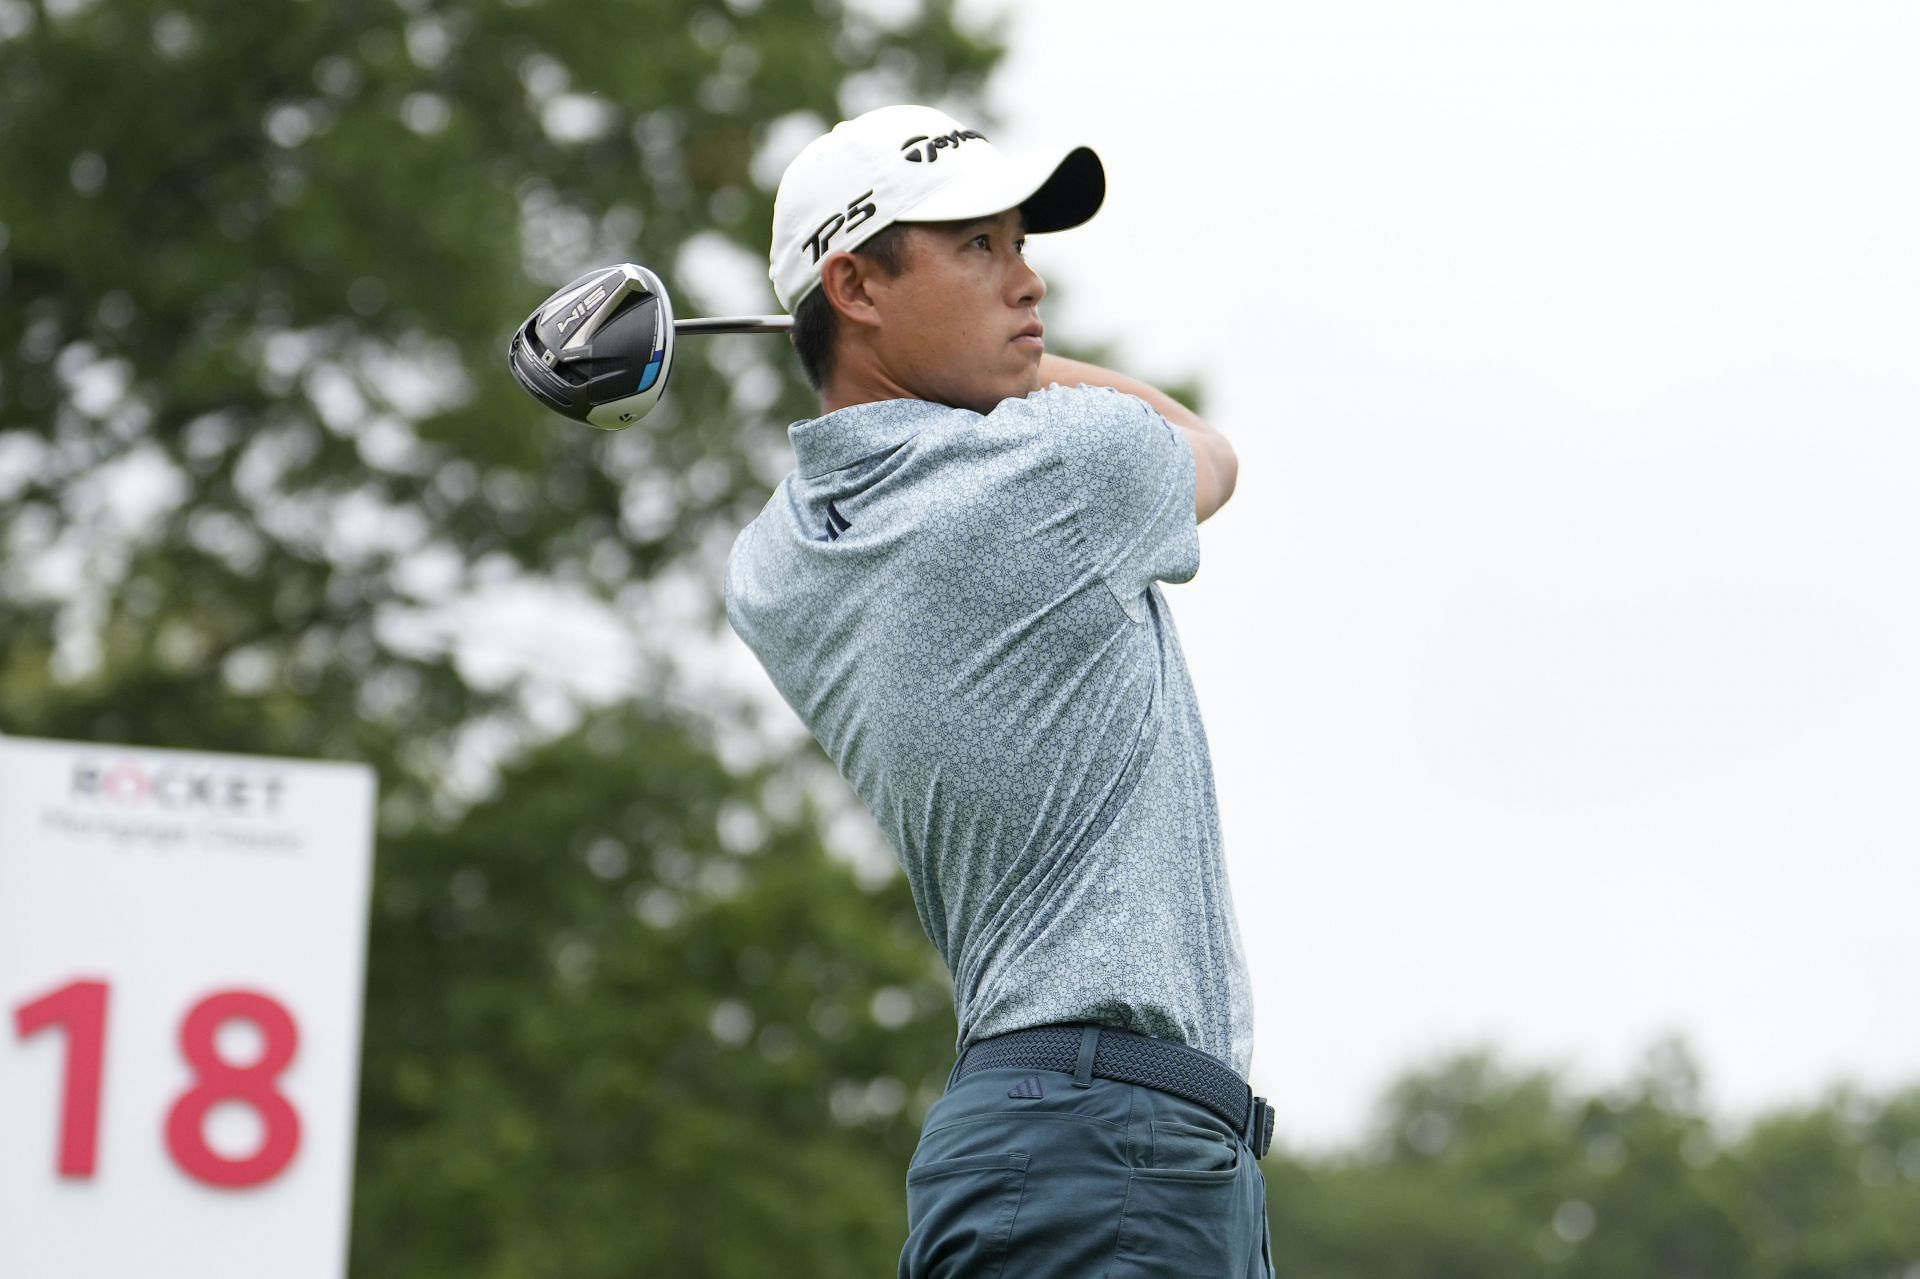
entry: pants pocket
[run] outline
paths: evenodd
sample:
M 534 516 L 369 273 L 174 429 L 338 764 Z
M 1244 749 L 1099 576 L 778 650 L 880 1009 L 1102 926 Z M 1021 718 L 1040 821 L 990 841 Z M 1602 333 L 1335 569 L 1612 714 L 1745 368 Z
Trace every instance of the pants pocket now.
M 1241 1147 L 1238 1141 L 1219 1130 L 1157 1119 L 1151 1126 L 1152 1141 L 1147 1163 L 1155 1171 L 1218 1173 L 1230 1181 L 1240 1161 Z
M 1182 1137 L 1179 1152 L 1196 1163 L 1191 1167 L 1150 1167 L 1133 1169 L 1129 1180 L 1110 1279 L 1190 1279 L 1194 1276 L 1227 1276 L 1241 1273 L 1246 1265 L 1243 1243 L 1246 1192 L 1243 1186 L 1237 1143 L 1226 1154 L 1218 1153 L 1218 1138 L 1208 1144 L 1198 1136 Z M 1168 1158 L 1156 1133 L 1156 1162 Z
M 1028 1154 L 1020 1151 L 933 1161 L 910 1168 L 907 1177 L 908 1234 L 899 1269 L 900 1279 L 994 1279 L 999 1276 L 1007 1256 L 1008 1242 L 1024 1191 Z

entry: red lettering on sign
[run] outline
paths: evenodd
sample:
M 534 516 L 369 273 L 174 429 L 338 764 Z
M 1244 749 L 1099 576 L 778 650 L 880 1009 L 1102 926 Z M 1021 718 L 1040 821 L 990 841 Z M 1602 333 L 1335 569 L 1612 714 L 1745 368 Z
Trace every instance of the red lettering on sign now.
M 195 1071 L 197 1085 L 178 1100 L 167 1117 L 167 1144 L 177 1163 L 191 1176 L 213 1185 L 237 1188 L 257 1186 L 283 1171 L 297 1152 L 302 1131 L 298 1113 L 276 1087 L 276 1079 L 294 1057 L 299 1039 L 295 1022 L 284 1006 L 267 996 L 251 992 L 225 991 L 208 996 L 191 1009 L 181 1029 L 180 1048 Z M 205 1143 L 204 1120 L 211 1107 L 229 1099 L 253 1106 L 265 1125 L 265 1137 L 259 1150 L 245 1159 L 228 1159 Z M 254 1022 L 266 1041 L 260 1060 L 247 1067 L 234 1067 L 219 1056 L 214 1038 L 220 1026 L 236 1017 Z
M 18 1036 L 26 1038 L 50 1026 L 61 1026 L 67 1031 L 67 1048 L 62 1095 L 58 1171 L 61 1176 L 88 1178 L 94 1175 L 97 1157 L 99 1115 L 104 1057 L 108 985 L 102 981 L 76 980 L 40 998 L 15 1008 L 14 1015 Z

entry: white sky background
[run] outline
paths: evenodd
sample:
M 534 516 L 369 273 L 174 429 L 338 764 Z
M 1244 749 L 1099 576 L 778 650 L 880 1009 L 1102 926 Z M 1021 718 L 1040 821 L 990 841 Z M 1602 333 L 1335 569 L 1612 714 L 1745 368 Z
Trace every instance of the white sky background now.
M 1480 1042 L 1521 1063 L 1568 1066 L 1583 1086 L 1621 1081 L 1657 1034 L 1680 1032 L 1705 1062 L 1709 1097 L 1725 1115 L 1814 1098 L 1839 1077 L 1878 1087 L 1920 1081 L 1920 672 L 1920 162 L 1920 9 L 1895 3 L 1402 3 L 1362 0 L 1272 6 L 1050 0 L 1010 9 L 1014 51 L 991 89 L 1001 147 L 1085 141 L 1108 163 L 1109 205 L 1088 228 L 1032 242 L 1029 257 L 1068 294 L 1047 311 L 1053 341 L 1114 340 L 1130 372 L 1203 376 L 1209 413 L 1243 458 L 1236 500 L 1204 529 L 1201 577 L 1170 592 L 1209 727 L 1239 915 L 1257 993 L 1256 1088 L 1278 1101 L 1282 1138 L 1311 1146 L 1355 1137 L 1380 1086 L 1410 1065 Z

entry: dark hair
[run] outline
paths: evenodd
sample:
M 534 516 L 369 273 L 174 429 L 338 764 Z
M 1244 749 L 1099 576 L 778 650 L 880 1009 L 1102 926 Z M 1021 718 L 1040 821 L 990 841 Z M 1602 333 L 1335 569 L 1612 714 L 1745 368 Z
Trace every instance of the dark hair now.
M 816 285 L 801 301 L 795 310 L 791 339 L 810 385 L 818 391 L 832 370 L 834 343 L 838 328 L 838 318 L 822 287 Z M 869 261 L 888 279 L 900 275 L 907 265 L 906 233 L 910 224 L 895 222 L 852 251 Z

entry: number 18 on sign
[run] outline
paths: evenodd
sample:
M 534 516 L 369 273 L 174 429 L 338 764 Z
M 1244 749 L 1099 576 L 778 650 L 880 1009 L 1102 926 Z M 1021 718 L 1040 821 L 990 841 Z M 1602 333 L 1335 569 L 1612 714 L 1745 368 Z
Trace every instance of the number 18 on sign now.
M 115 1279 L 132 1274 L 339 1279 L 345 1276 L 374 790 L 371 772 L 358 766 L 0 738 L 0 1273 L 11 1279 Z

